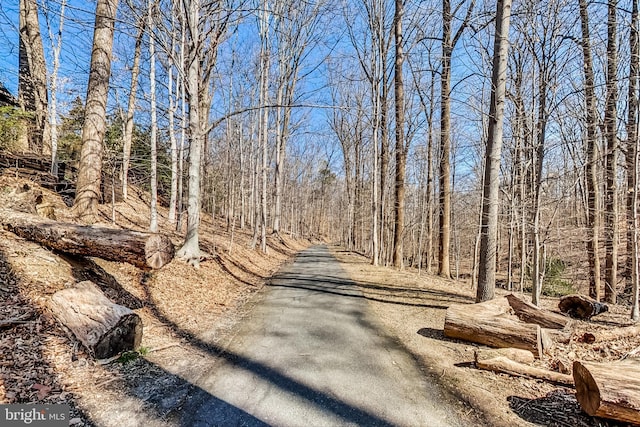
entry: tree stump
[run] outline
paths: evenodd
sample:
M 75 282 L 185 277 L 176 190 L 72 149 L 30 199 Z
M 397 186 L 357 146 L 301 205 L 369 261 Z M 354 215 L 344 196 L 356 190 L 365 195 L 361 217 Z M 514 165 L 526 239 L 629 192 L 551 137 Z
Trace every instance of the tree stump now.
M 140 317 L 134 312 L 128 308 L 114 303 L 108 299 L 96 285 L 89 281 L 83 281 L 71 287 L 57 292 L 52 296 L 49 306 L 57 320 L 72 332 L 77 339 L 98 359 L 109 358 L 123 351 L 133 350 L 139 347 L 142 339 L 143 326 Z
M 590 415 L 640 425 L 640 361 L 636 359 L 626 359 L 621 361 L 598 363 L 575 361 L 573 365 L 573 374 L 576 390 L 576 397 L 583 410 Z

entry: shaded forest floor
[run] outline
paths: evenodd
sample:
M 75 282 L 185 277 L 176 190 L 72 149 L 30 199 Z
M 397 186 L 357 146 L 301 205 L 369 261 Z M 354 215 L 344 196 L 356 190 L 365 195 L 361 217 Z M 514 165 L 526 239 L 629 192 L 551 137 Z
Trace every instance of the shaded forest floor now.
M 171 423 L 194 389 L 201 374 L 212 368 L 212 355 L 233 338 L 234 324 L 251 310 L 253 298 L 276 270 L 311 242 L 270 235 L 267 255 L 248 248 L 252 236 L 245 230 L 227 231 L 226 224 L 203 217 L 200 246 L 208 254 L 198 270 L 177 259 L 158 271 L 146 273 L 130 265 L 66 255 L 48 250 L 5 231 L 0 231 L 0 322 L 11 319 L 19 321 L 8 327 L 0 326 L 0 403 L 69 403 L 72 407 L 72 426 L 118 426 L 125 425 L 163 426 Z M 472 303 L 474 292 L 466 282 L 447 280 L 409 270 L 400 272 L 389 268 L 371 266 L 363 256 L 333 248 L 352 279 L 359 283 L 371 309 L 392 336 L 396 337 L 439 382 L 469 404 L 469 410 L 484 414 L 489 425 L 613 426 L 617 424 L 588 417 L 580 411 L 572 390 L 543 382 L 476 370 L 472 362 L 475 345 L 446 339 L 443 335 L 445 309 L 450 305 Z M 108 362 L 94 360 L 54 321 L 45 305 L 51 295 L 69 284 L 86 279 L 96 282 L 110 299 L 135 310 L 143 319 L 144 334 L 140 353 L 130 353 Z M 57 194 L 5 173 L 0 179 L 0 206 L 51 215 L 62 221 L 73 221 L 70 211 Z M 640 344 L 640 339 L 622 339 L 597 346 L 575 343 L 557 346 L 555 352 L 536 364 L 551 370 L 575 360 L 618 360 Z M 112 205 L 101 205 L 102 225 L 147 230 L 149 214 L 147 195 L 135 189 L 129 201 L 114 204 L 116 225 L 111 225 Z M 615 306 L 610 312 L 578 325 L 578 329 L 591 330 L 629 324 L 627 307 Z M 160 231 L 170 236 L 177 247 L 182 241 L 184 231 L 176 232 L 166 219 L 166 211 L 161 210 Z M 543 305 L 553 309 L 558 299 L 545 297 Z

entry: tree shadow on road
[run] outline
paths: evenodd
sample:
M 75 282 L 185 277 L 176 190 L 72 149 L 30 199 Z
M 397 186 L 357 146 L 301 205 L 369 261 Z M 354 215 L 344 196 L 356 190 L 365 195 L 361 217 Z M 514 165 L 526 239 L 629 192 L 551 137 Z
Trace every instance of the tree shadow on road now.
M 226 363 L 251 374 L 296 397 L 301 398 L 325 412 L 335 415 L 348 424 L 375 426 L 392 426 L 387 420 L 336 398 L 329 394 L 311 387 L 267 365 L 231 351 L 218 344 L 205 341 L 185 330 L 165 315 L 154 302 L 152 296 L 148 295 L 144 305 L 152 311 L 154 317 L 170 328 L 175 335 L 183 340 L 187 345 L 204 352 L 213 358 L 210 369 L 214 369 L 217 364 Z M 177 401 L 180 407 L 179 426 L 231 425 L 263 426 L 267 424 L 233 405 L 218 398 L 196 384 L 198 381 L 186 381 L 168 372 L 163 368 L 154 364 L 156 374 L 127 384 L 128 393 L 142 400 L 152 403 L 156 414 L 161 418 L 166 417 L 166 402 Z M 160 387 L 165 391 L 158 392 L 158 385 L 163 379 L 174 386 Z M 146 360 L 138 363 L 153 364 Z M 148 383 L 148 387 L 143 384 Z

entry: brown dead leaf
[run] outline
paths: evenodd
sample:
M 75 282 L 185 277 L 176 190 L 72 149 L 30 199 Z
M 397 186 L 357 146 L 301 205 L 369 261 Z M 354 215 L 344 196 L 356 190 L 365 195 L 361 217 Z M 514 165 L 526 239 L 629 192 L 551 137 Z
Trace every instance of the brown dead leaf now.
M 47 386 L 43 384 L 36 383 L 31 388 L 39 391 L 37 393 L 38 400 L 42 400 L 48 396 L 52 389 L 50 386 Z

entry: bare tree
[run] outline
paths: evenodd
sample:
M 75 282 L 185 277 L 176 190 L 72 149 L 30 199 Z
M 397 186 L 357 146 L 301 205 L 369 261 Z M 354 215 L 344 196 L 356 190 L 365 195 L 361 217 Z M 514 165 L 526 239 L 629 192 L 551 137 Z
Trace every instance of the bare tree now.
M 76 215 L 90 222 L 95 221 L 97 205 L 101 197 L 100 185 L 101 181 L 103 142 L 106 129 L 106 108 L 109 85 L 114 29 L 118 0 L 98 0 L 97 4 L 90 72 L 87 92 L 84 122 L 82 133 L 82 147 L 78 173 L 76 196 L 74 204 Z
M 395 132 L 396 144 L 395 148 L 396 152 L 395 202 L 395 221 L 393 245 L 393 265 L 397 268 L 403 268 L 403 244 L 405 205 L 405 183 L 406 165 L 408 148 L 405 144 L 404 113 L 404 97 L 403 68 L 404 57 L 403 48 L 403 42 L 402 21 L 404 14 L 404 9 L 403 0 L 396 0 L 395 5 L 395 18 L 394 27 L 396 52 L 395 53 L 395 115 L 396 125 Z
M 590 270 L 590 281 L 589 294 L 599 300 L 601 291 L 600 276 L 599 241 L 600 218 L 599 213 L 600 199 L 597 160 L 597 120 L 595 90 L 595 82 L 591 49 L 589 19 L 586 0 L 579 0 L 580 15 L 582 38 L 582 47 L 584 62 L 584 81 L 586 108 L 586 141 L 587 158 L 586 167 L 588 202 L 588 213 L 589 237 L 587 241 L 587 248 Z
M 479 273 L 476 302 L 480 302 L 493 299 L 495 286 L 497 237 L 498 225 L 498 214 L 500 201 L 499 184 L 499 179 L 503 133 L 504 108 L 506 87 L 506 77 L 508 58 L 508 41 L 511 6 L 511 0 L 498 0 L 496 7 L 496 23 L 493 64 L 491 100 L 489 116 L 488 136 L 485 159 L 485 171 L 483 193 L 483 204 Z
M 475 6 L 475 0 L 470 1 L 458 30 L 454 33 L 452 29 L 453 17 L 450 0 L 442 0 L 442 48 L 440 134 L 441 154 L 439 176 L 439 197 L 440 209 L 439 213 L 440 231 L 438 259 L 439 263 L 438 275 L 445 277 L 451 277 L 450 262 L 451 220 L 451 166 L 450 162 L 451 150 L 451 60 L 453 51 L 470 22 L 471 15 Z M 457 12 L 463 5 L 464 0 L 454 8 Z
M 629 37 L 630 45 L 630 63 L 628 97 L 627 144 L 627 171 L 630 193 L 627 198 L 627 226 L 628 246 L 630 242 L 629 259 L 632 285 L 631 300 L 632 305 L 631 312 L 631 318 L 635 321 L 640 319 L 639 297 L 640 291 L 640 276 L 638 266 L 640 254 L 638 242 L 638 207 L 639 173 L 640 165 L 638 156 L 640 156 L 638 130 L 638 97 L 637 92 L 640 75 L 640 63 L 639 16 L 638 0 L 632 0 L 632 12 Z
M 122 187 L 123 197 L 126 201 L 128 197 L 128 176 L 130 161 L 134 123 L 134 118 L 136 103 L 136 97 L 140 67 L 141 45 L 146 21 L 142 16 L 138 22 L 131 75 L 131 80 L 129 93 L 127 113 L 125 121 L 125 128 L 123 138 L 123 152 L 122 175 Z
M 52 72 L 49 79 L 50 96 L 49 111 L 49 119 L 51 146 L 51 173 L 56 176 L 58 172 L 58 116 L 57 103 L 58 81 L 58 76 L 60 65 L 60 53 L 62 46 L 62 37 L 64 24 L 66 4 L 66 0 L 62 0 L 60 3 L 58 27 L 56 37 L 54 37 L 53 28 L 50 21 L 49 12 L 45 12 L 46 23 L 51 44 L 52 57 Z
M 618 246 L 619 240 L 617 178 L 617 105 L 618 99 L 617 86 L 618 82 L 617 75 L 617 0 L 608 0 L 607 34 L 607 65 L 606 88 L 606 103 L 604 121 L 604 129 L 606 144 L 605 179 L 606 183 L 605 202 L 605 246 L 606 250 L 605 267 L 605 301 L 612 303 L 616 303 L 617 267 Z
M 20 25 L 19 29 L 20 35 L 19 62 L 19 101 L 24 110 L 33 113 L 33 124 L 28 135 L 29 150 L 41 154 L 50 153 L 50 131 L 48 117 L 47 73 L 39 21 L 37 0 L 20 0 L 19 4 L 20 10 Z
M 154 33 L 155 27 L 154 7 L 156 3 L 154 0 L 149 0 L 147 16 L 148 20 L 147 25 L 148 31 L 150 66 L 149 76 L 151 104 L 150 107 L 151 120 L 150 141 L 151 147 L 150 151 L 151 159 L 151 165 L 150 188 L 151 192 L 150 211 L 150 231 L 157 232 L 158 228 L 158 213 L 157 209 L 158 199 L 157 176 L 157 133 L 158 129 L 157 118 L 156 85 L 156 58 Z

